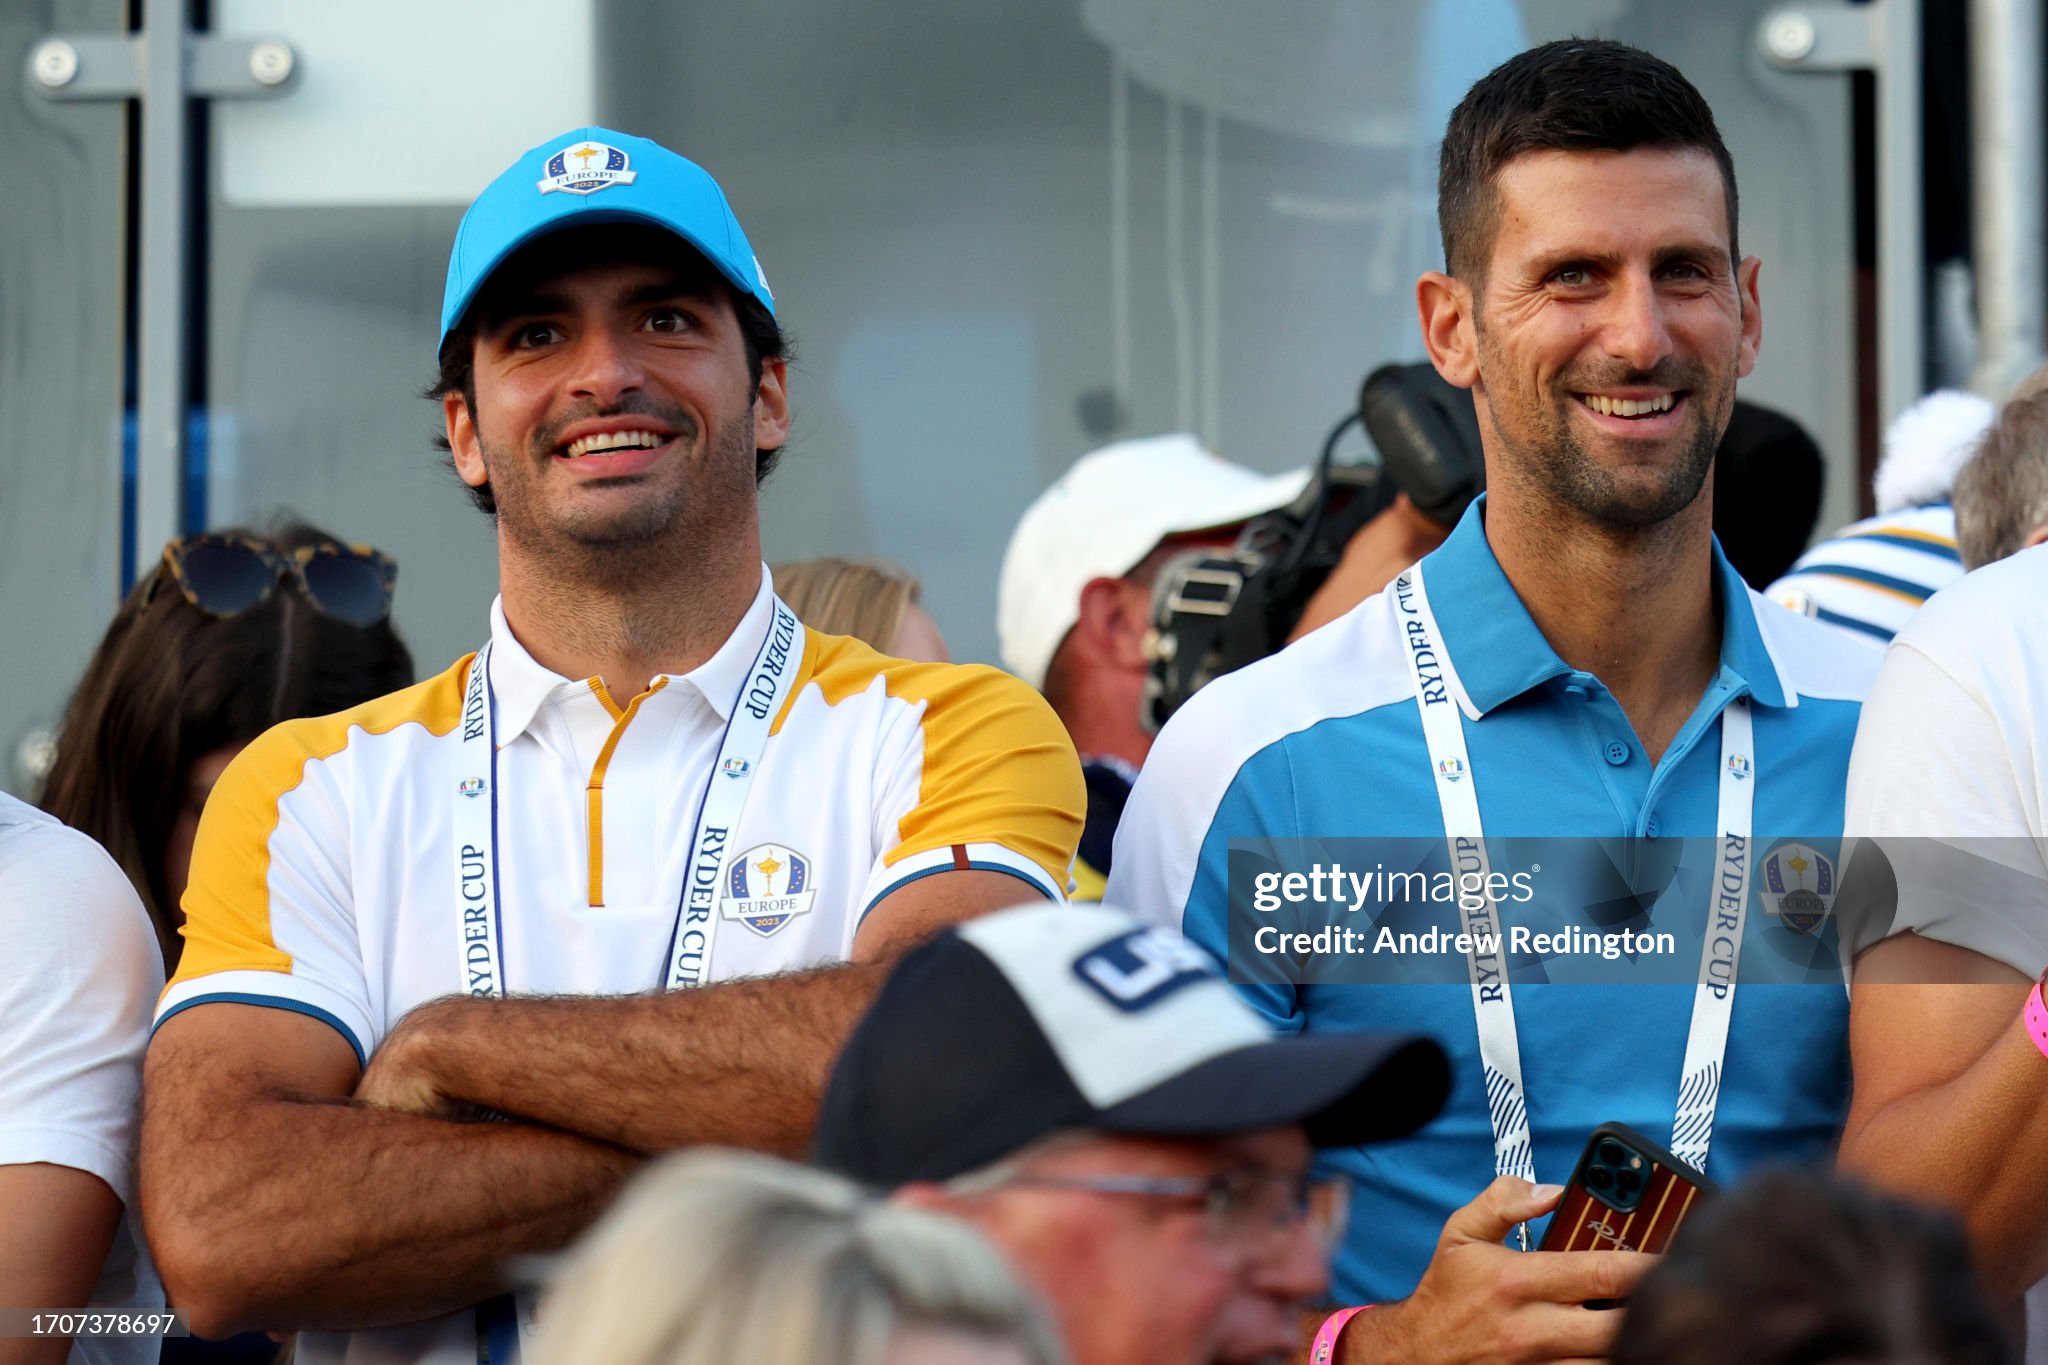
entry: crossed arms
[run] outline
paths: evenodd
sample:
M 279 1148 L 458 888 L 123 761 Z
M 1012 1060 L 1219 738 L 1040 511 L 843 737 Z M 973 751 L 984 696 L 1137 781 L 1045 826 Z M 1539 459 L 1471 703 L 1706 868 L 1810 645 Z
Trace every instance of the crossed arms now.
M 349 1044 L 327 1024 L 286 1010 L 215 1002 L 179 1013 L 160 1028 L 146 1062 L 141 1171 L 143 1217 L 170 1298 L 206 1337 L 250 1330 L 366 1328 L 419 1320 L 473 1304 L 507 1288 L 507 1259 L 560 1246 L 594 1218 L 645 1154 L 691 1143 L 718 1143 L 794 1155 L 806 1144 L 830 1062 L 897 952 L 946 924 L 1024 899 L 1021 883 L 1000 872 L 960 871 L 924 878 L 892 894 L 867 917 L 849 965 L 652 996 L 439 1001 L 406 1016 L 363 1073 Z M 495 1109 L 523 1122 L 460 1122 L 471 1104 Z

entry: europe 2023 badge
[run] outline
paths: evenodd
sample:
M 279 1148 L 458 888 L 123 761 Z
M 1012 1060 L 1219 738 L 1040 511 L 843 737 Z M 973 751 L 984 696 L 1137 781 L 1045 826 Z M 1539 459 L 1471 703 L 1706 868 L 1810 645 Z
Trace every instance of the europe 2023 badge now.
M 721 912 L 725 919 L 738 921 L 761 937 L 772 936 L 796 916 L 810 912 L 817 896 L 812 860 L 788 846 L 770 843 L 756 846 L 735 857 L 728 867 Z
M 1789 842 L 1772 849 L 1763 862 L 1765 911 L 1796 933 L 1814 935 L 1825 922 L 1836 898 L 1836 871 L 1833 861 L 1808 844 Z

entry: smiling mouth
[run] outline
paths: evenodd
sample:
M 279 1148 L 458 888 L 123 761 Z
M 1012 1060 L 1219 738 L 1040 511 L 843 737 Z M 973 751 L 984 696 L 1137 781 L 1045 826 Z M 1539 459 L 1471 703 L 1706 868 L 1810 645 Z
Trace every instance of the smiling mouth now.
M 628 450 L 651 449 L 665 444 L 674 438 L 653 431 L 635 430 L 593 435 L 580 438 L 570 443 L 560 451 L 562 456 L 572 460 L 591 455 L 610 454 Z
M 1579 402 L 1600 415 L 1629 419 L 1651 417 L 1670 411 L 1682 395 L 1678 393 L 1666 393 L 1643 399 L 1612 398 L 1604 395 L 1581 393 L 1575 395 Z

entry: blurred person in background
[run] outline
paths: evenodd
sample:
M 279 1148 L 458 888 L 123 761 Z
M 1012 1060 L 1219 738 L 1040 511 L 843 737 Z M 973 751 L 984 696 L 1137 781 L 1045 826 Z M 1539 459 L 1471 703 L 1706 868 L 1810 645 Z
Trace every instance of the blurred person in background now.
M 1088 793 L 1087 820 L 1074 870 L 1076 900 L 1098 900 L 1111 866 L 1113 837 L 1128 795 L 1154 739 L 1142 717 L 1150 659 L 1154 578 L 1166 562 L 1193 549 L 1230 547 L 1244 521 L 1290 503 L 1305 486 L 1308 470 L 1267 477 L 1209 451 L 1192 435 L 1179 433 L 1122 441 L 1083 455 L 1026 507 L 1005 550 L 999 581 L 998 638 L 1003 666 L 1044 694 L 1080 753 Z
M 937 624 L 921 605 L 921 584 L 916 576 L 892 565 L 852 561 L 834 556 L 776 564 L 770 570 L 778 594 L 800 621 L 823 633 L 853 637 L 892 657 L 920 662 L 949 663 L 950 656 Z
M 1956 477 L 1953 497 L 1957 544 L 1964 569 L 1971 571 L 2048 540 L 2048 369 L 2029 380 L 2002 408 L 1978 448 Z
M 154 924 L 167 971 L 175 971 L 182 950 L 180 905 L 201 810 L 216 779 L 240 750 L 276 723 L 340 711 L 413 682 L 413 660 L 388 621 L 397 566 L 375 550 L 345 545 L 316 527 L 290 522 L 267 536 L 235 528 L 176 539 L 122 602 L 66 707 L 53 762 L 42 788 L 41 808 L 96 840 L 126 873 Z
M 1442 1050 L 1426 1038 L 1358 1034 L 1316 1039 L 1276 1036 L 1189 941 L 1109 907 L 1022 907 L 993 914 L 943 933 L 902 958 L 837 1059 L 820 1116 L 814 1160 L 911 1205 L 957 1214 L 982 1230 L 1049 1302 L 1076 1365 L 1243 1365 L 1288 1357 L 1299 1344 L 1300 1314 L 1327 1290 L 1329 1254 L 1346 1221 L 1347 1180 L 1311 1177 L 1314 1146 L 1382 1142 L 1424 1125 L 1440 1110 L 1450 1082 Z
M 38 1311 L 83 1308 L 130 1314 L 161 1313 L 165 1297 L 144 1245 L 135 1196 L 134 1157 L 142 1058 L 153 1001 L 165 978 L 149 919 L 123 873 L 91 839 L 0 793 L 0 1005 L 0 1307 Z M 29 1338 L 0 1334 L 0 1365 L 150 1365 L 158 1359 L 158 1335 Z
M 1877 515 L 1846 526 L 1801 555 L 1786 575 L 1768 586 L 1765 594 L 1780 605 L 1848 631 L 1881 649 L 1930 595 L 1965 572 L 1957 544 L 1957 515 L 1949 498 L 1957 476 L 1993 423 L 1994 404 L 1975 394 L 1942 389 L 1925 396 L 1893 420 L 1885 432 L 1883 456 L 1873 482 Z
M 1613 1365 L 2013 1365 L 2018 1355 L 1971 1268 L 1970 1248 L 1953 1218 L 1863 1188 L 1818 1169 L 1770 1171 L 1699 1207 L 1631 1300 L 1611 1357 Z
M 541 1326 L 530 1365 L 729 1365 L 1063 1365 L 1066 1359 L 1044 1310 L 982 1236 L 959 1219 L 874 1198 L 847 1180 L 770 1158 L 728 1150 L 704 1150 L 667 1157 L 636 1178 L 610 1212 L 565 1256 L 541 1305 Z

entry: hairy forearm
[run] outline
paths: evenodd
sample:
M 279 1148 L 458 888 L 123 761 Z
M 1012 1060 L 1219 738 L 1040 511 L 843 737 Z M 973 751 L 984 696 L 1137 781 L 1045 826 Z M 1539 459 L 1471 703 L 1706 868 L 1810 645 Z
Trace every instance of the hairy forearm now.
M 858 964 L 652 995 L 623 997 L 451 998 L 424 1007 L 406 1020 L 393 1039 L 404 1051 L 391 1065 L 421 1068 L 444 1095 L 646 1153 L 706 1142 L 798 1157 L 806 1150 L 832 1059 L 885 975 L 885 966 Z
M 1944 1083 L 1913 1090 L 1852 1118 L 1842 1145 L 1841 1166 L 1877 1184 L 1917 1200 L 1941 1204 L 1960 1213 L 1969 1231 L 1981 1273 L 1995 1293 L 2015 1299 L 2048 1271 L 2048 1146 L 2039 1139 L 2048 1129 L 2048 1063 L 2015 1023 L 1968 1068 Z
M 577 1136 L 520 1124 L 455 1122 L 334 1102 L 275 1099 L 218 1107 L 155 1087 L 147 1095 L 141 1169 L 145 1224 L 173 1304 L 191 1313 L 204 1336 L 243 1330 L 354 1329 L 421 1320 L 476 1303 L 506 1288 L 508 1258 L 559 1247 L 596 1217 L 638 1158 Z

